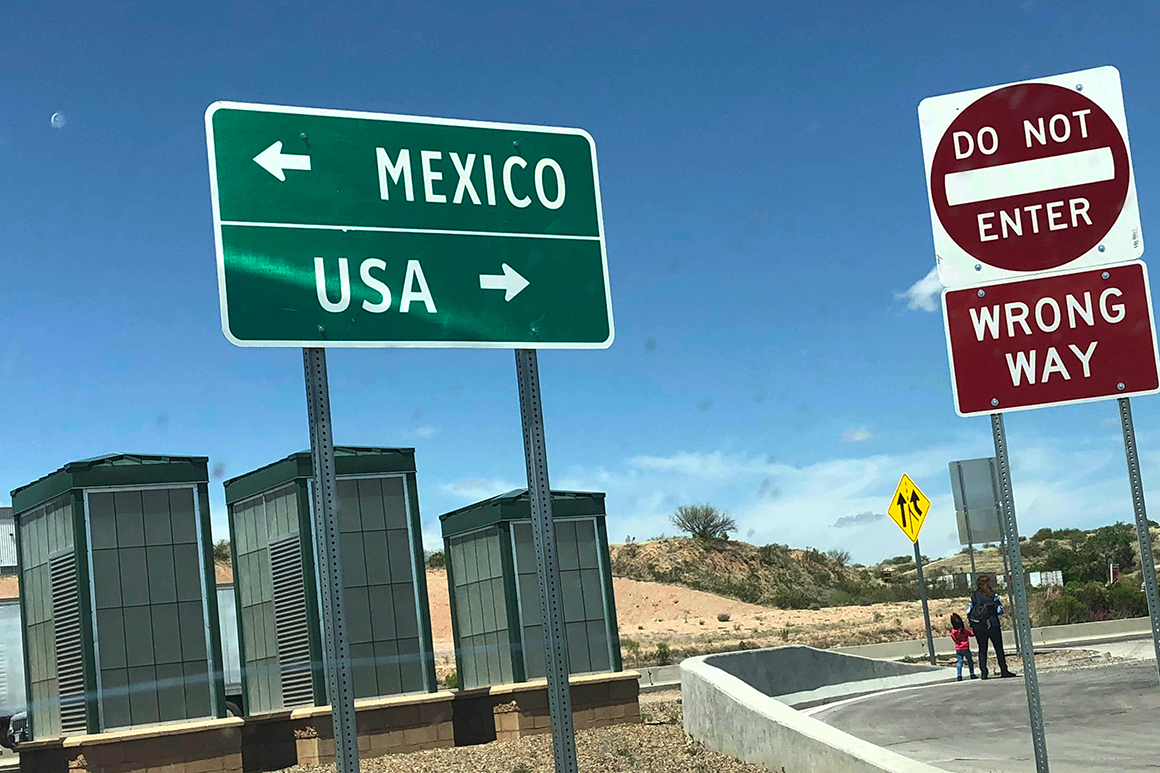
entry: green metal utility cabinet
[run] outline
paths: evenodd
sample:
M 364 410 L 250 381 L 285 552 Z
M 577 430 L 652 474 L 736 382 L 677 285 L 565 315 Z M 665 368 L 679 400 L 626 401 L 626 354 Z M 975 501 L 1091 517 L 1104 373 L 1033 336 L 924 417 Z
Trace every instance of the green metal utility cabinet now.
M 248 716 L 294 707 L 327 704 L 321 610 L 312 499 L 312 461 L 309 452 L 301 452 L 226 482 L 243 679 L 243 708 Z M 437 690 L 425 575 L 413 448 L 335 447 L 342 567 L 348 637 L 356 699 Z
M 466 688 L 525 681 L 546 676 L 545 653 L 530 504 L 527 488 L 500 495 L 439 516 L 445 547 L 457 666 L 461 686 Z M 622 666 L 611 575 L 603 493 L 552 491 L 552 499 L 571 673 L 621 671 Z
M 207 458 L 115 454 L 72 463 L 11 493 L 16 526 L 26 690 L 34 740 L 188 719 L 225 716 L 225 703 L 209 512 Z

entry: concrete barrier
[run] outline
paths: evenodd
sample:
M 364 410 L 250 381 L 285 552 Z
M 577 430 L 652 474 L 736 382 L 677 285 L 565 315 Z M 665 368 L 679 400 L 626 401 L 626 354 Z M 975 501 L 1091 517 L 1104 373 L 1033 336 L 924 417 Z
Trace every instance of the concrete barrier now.
M 834 680 L 852 677 L 853 684 L 912 678 L 945 678 L 946 669 L 895 663 L 885 663 L 804 647 L 785 647 L 772 649 L 690 658 L 681 663 L 682 706 L 686 733 L 709 748 L 773 770 L 791 770 L 797 773 L 936 773 L 938 769 L 854 737 L 793 709 L 786 701 L 814 691 L 842 687 Z M 795 669 L 793 674 L 779 670 L 778 664 Z M 812 666 L 812 670 L 802 671 L 802 666 Z
M 849 655 L 798 645 L 705 656 L 705 663 L 740 679 L 763 694 L 791 706 L 801 708 L 847 697 L 888 689 L 947 681 L 954 676 L 954 672 L 943 668 Z

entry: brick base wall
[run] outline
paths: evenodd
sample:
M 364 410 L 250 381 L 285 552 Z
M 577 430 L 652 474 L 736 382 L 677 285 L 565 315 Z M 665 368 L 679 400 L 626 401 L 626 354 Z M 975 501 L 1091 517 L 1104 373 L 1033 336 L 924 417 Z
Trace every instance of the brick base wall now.
M 21 773 L 145 773 L 150 770 L 160 773 L 242 773 L 242 719 L 229 718 L 167 725 L 160 725 L 88 736 L 77 736 L 20 744 L 18 749 Z
M 574 727 L 576 731 L 613 725 L 640 722 L 639 695 L 639 675 L 635 671 L 611 674 L 587 675 L 572 678 L 570 685 Z M 546 682 L 491 688 L 491 694 L 498 699 L 492 708 L 496 739 L 500 740 L 518 738 L 550 731 L 550 718 Z
M 370 758 L 425 749 L 454 746 L 451 692 L 439 692 L 425 695 L 399 696 L 356 703 L 356 718 L 360 758 Z M 285 759 L 289 742 L 298 765 L 332 764 L 335 760 L 333 722 L 329 707 L 292 710 L 282 721 L 264 719 L 260 722 L 267 726 L 262 733 L 271 740 L 262 759 Z M 253 768 L 247 766 L 246 770 L 271 770 L 273 767 Z

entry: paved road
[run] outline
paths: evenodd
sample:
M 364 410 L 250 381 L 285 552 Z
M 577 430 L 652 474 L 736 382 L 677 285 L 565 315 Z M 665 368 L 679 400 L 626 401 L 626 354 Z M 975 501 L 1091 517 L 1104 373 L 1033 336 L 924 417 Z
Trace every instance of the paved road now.
M 823 709 L 813 716 L 853 735 L 952 772 L 981 773 L 994 771 L 1035 772 L 1035 763 L 1031 744 L 1024 682 L 1021 678 L 955 683 L 882 694 Z M 1160 689 L 1154 660 L 1075 670 L 1040 673 L 1040 681 L 1051 773 L 1088 773 L 1116 771 L 1156 773 L 1160 768 Z

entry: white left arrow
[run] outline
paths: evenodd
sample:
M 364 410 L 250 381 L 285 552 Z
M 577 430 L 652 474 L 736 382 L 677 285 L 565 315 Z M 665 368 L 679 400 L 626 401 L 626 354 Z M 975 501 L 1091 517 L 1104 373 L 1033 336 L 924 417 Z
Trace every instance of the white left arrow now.
M 503 274 L 495 275 L 480 274 L 479 279 L 481 289 L 501 289 L 505 291 L 504 299 L 507 303 L 531 283 L 504 262 L 501 266 Z
M 283 142 L 276 141 L 252 159 L 280 181 L 285 181 L 284 170 L 310 171 L 311 167 L 311 161 L 309 155 L 287 154 L 282 152 Z

